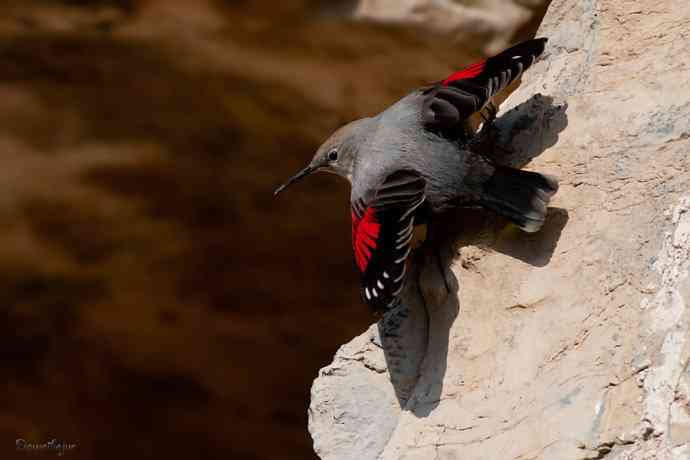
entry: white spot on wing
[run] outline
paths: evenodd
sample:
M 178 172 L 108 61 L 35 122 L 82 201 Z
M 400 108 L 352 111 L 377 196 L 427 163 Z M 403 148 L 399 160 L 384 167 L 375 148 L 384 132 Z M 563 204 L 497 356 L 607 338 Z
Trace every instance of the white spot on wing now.
M 382 290 L 384 289 L 384 285 L 382 284 L 380 280 L 377 281 L 377 286 Z
M 385 279 L 389 279 L 390 278 L 389 274 L 385 271 L 383 272 L 383 276 Z
M 368 288 L 365 288 L 365 293 L 367 300 L 371 300 L 371 296 L 369 292 Z
M 377 298 L 378 297 L 378 293 L 376 289 L 374 288 L 372 288 L 372 292 L 373 296 Z

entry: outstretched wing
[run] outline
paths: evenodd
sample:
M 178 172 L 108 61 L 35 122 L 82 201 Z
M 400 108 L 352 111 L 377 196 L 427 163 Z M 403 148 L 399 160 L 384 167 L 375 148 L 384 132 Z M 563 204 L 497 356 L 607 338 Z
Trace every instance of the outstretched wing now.
M 398 304 L 399 295 L 403 287 L 406 273 L 406 260 L 410 252 L 410 243 L 413 235 L 414 219 L 414 211 L 425 201 L 425 180 L 415 171 L 401 170 L 388 175 L 372 196 L 375 197 L 366 203 L 362 198 L 352 201 L 352 237 L 355 260 L 361 274 L 361 290 L 363 298 L 374 311 L 384 310 Z
M 515 80 L 534 63 L 536 59 L 544 50 L 547 38 L 540 38 L 523 42 L 508 49 L 497 55 L 472 65 L 453 74 L 438 84 L 428 89 L 426 93 L 427 97 L 425 101 L 424 119 L 427 126 L 432 127 L 452 127 L 461 123 L 474 113 L 482 110 L 491 99 Z

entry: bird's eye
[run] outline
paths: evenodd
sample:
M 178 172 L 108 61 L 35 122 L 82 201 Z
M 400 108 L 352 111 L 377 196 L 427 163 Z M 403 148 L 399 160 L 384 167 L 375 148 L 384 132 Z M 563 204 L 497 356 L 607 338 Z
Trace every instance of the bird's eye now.
M 336 149 L 332 150 L 328 153 L 328 157 L 329 161 L 336 161 L 338 157 L 338 154 Z

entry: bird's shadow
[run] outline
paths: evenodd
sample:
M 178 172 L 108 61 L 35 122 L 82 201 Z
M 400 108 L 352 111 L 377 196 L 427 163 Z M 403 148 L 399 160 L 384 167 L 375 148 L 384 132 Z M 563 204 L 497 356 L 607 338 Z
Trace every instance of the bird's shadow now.
M 568 123 L 566 102 L 556 102 L 553 97 L 542 95 L 538 93 L 503 114 L 488 127 L 487 142 L 479 148 L 481 153 L 495 163 L 504 166 L 516 168 L 521 168 L 549 148 L 557 143 L 559 134 L 566 128 Z
M 568 211 L 560 208 L 549 208 L 546 221 L 538 233 L 524 233 L 504 219 L 480 208 L 464 208 L 448 213 L 434 223 L 434 235 L 417 250 L 412 258 L 412 266 L 400 305 L 385 314 L 377 325 L 390 378 L 400 407 L 411 412 L 418 417 L 426 417 L 437 407 L 441 399 L 447 366 L 450 332 L 454 322 L 461 312 L 459 301 L 460 283 L 451 268 L 459 247 L 473 245 L 496 251 L 537 267 L 543 267 L 549 263 L 568 219 Z M 559 133 L 567 126 L 567 104 L 557 103 L 550 97 L 537 94 L 496 119 L 490 129 L 494 130 L 489 147 L 483 143 L 481 153 L 497 164 L 513 167 L 522 167 L 557 142 Z

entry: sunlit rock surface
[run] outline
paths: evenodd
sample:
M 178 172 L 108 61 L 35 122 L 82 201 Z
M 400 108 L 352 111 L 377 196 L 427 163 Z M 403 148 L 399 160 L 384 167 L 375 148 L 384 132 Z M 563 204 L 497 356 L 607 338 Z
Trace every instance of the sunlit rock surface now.
M 685 1 L 553 0 L 537 35 L 550 37 L 544 58 L 529 71 L 520 89 L 506 101 L 497 124 L 495 160 L 526 167 L 560 177 L 560 187 L 543 230 L 529 235 L 486 213 L 474 210 L 448 217 L 445 227 L 449 243 L 444 248 L 453 292 L 440 304 L 428 301 L 442 284 L 423 273 L 434 268 L 420 251 L 415 261 L 423 276 L 411 277 L 402 306 L 339 350 L 313 383 L 310 424 L 316 452 L 324 459 L 464 459 L 690 459 L 689 355 L 690 351 L 690 93 L 689 9 Z M 419 293 L 430 292 L 426 303 Z

